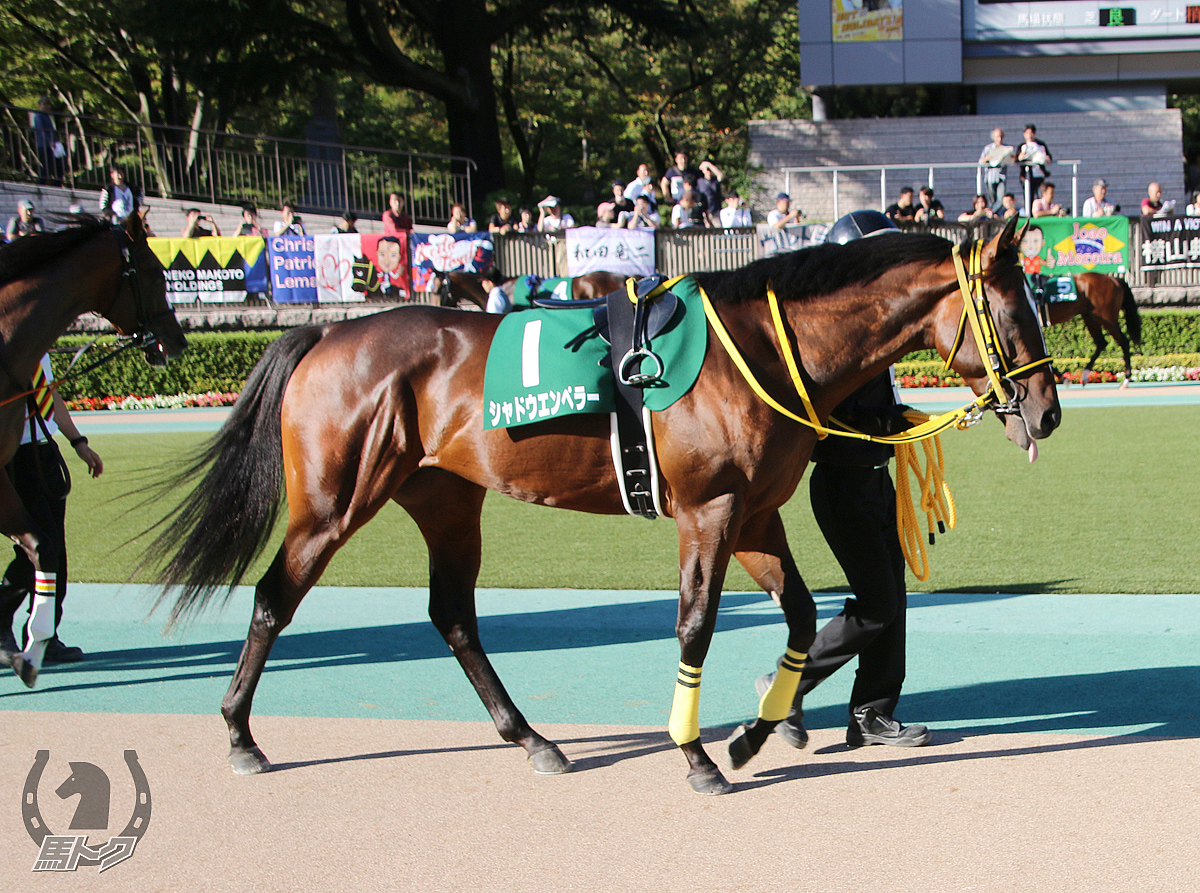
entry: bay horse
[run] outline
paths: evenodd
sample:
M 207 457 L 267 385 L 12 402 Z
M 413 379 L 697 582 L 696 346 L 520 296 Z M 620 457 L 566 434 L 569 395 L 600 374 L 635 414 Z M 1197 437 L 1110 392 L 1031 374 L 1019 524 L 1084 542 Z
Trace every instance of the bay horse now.
M 440 295 L 440 307 L 456 307 L 459 300 L 467 300 L 475 304 L 481 309 L 486 309 L 488 295 L 482 280 L 487 279 L 507 289 L 511 298 L 512 287 L 519 277 L 506 277 L 495 269 L 481 273 L 455 271 L 437 274 L 438 283 L 434 290 Z M 571 278 L 572 298 L 576 300 L 586 300 L 605 296 L 622 287 L 627 277 L 614 273 L 598 271 Z
M 1096 361 L 1107 345 L 1104 331 L 1108 332 L 1121 349 L 1125 366 L 1125 379 L 1121 387 L 1127 386 L 1132 379 L 1131 344 L 1139 344 L 1141 340 L 1141 321 L 1136 301 L 1129 285 L 1123 277 L 1093 272 L 1074 274 L 1077 299 L 1070 301 L 1048 302 L 1046 306 L 1050 325 L 1059 325 L 1079 314 L 1094 343 L 1095 349 L 1088 361 L 1082 376 L 1082 383 L 1086 384 Z M 1120 315 L 1123 310 L 1128 337 L 1121 328 Z
M 533 729 L 506 692 L 481 645 L 473 596 L 481 559 L 480 515 L 489 488 L 530 503 L 601 514 L 623 514 L 609 445 L 610 419 L 598 414 L 551 419 L 518 429 L 484 430 L 483 386 L 486 356 L 501 317 L 424 306 L 401 308 L 366 318 L 292 330 L 268 347 L 222 430 L 165 487 L 201 480 L 162 526 L 147 558 L 161 562 L 159 604 L 177 587 L 168 627 L 203 608 L 219 590 L 231 591 L 266 543 L 286 488 L 288 530 L 258 586 L 248 635 L 221 710 L 229 728 L 233 771 L 251 775 L 271 768 L 249 729 L 252 699 L 272 645 L 338 549 L 391 500 L 415 519 L 430 555 L 429 615 L 490 713 L 502 739 L 523 746 L 536 773 L 564 773 L 572 766 L 557 746 Z M 787 654 L 802 663 L 816 631 L 815 603 L 792 558 L 779 508 L 791 497 L 804 471 L 817 435 L 760 400 L 711 330 L 718 319 L 763 389 L 788 412 L 801 412 L 775 331 L 799 354 L 806 391 L 822 422 L 838 402 L 912 349 L 935 348 L 983 395 L 988 371 L 974 340 L 957 338 L 964 311 L 957 247 L 937 236 L 898 233 L 763 258 L 737 270 L 694 274 L 714 313 L 704 364 L 691 391 L 652 418 L 662 504 L 679 528 L 680 597 L 676 629 L 681 657 L 669 730 L 688 762 L 688 782 L 697 792 L 719 794 L 733 789 L 699 740 L 699 676 L 711 641 L 728 561 L 735 557 L 782 608 L 788 629 Z M 982 248 L 980 273 L 1004 358 L 1023 367 L 1004 380 L 1011 397 L 1001 408 L 1008 439 L 1029 451 L 1058 425 L 1062 416 L 1039 325 L 1017 258 L 1014 221 Z M 730 751 L 736 768 L 757 750 L 793 701 L 796 676 Z M 768 305 L 783 308 L 778 330 Z
M 187 342 L 167 300 L 163 267 L 148 245 L 141 217 L 133 214 L 121 229 L 88 215 L 70 215 L 68 227 L 60 232 L 28 235 L 0 248 L 0 465 L 6 465 L 15 455 L 28 419 L 26 396 L 31 392 L 33 376 L 41 358 L 79 315 L 92 311 L 105 317 L 121 335 L 135 336 L 149 363 L 160 366 L 183 350 Z M 43 537 L 26 510 L 7 474 L 0 473 L 0 531 L 27 554 L 36 572 L 52 573 L 58 565 L 58 546 Z M 13 668 L 29 688 L 34 686 L 41 661 L 14 660 Z

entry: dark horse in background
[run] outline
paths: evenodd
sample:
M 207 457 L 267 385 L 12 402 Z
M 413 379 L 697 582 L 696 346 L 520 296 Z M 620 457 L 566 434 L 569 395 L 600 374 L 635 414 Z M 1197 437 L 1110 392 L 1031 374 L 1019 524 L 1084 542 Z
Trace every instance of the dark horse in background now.
M 480 513 L 489 488 L 531 503 L 602 514 L 623 514 L 610 451 L 610 418 L 596 414 L 549 420 L 515 430 L 483 430 L 485 360 L 500 317 L 424 306 L 404 308 L 332 325 L 291 330 L 267 349 L 223 428 L 167 487 L 199 479 L 152 546 L 151 555 L 167 562 L 158 579 L 166 587 L 178 587 L 170 623 L 188 617 L 241 578 L 269 536 L 286 487 L 287 531 L 258 587 L 250 630 L 222 709 L 230 732 L 232 768 L 247 775 L 271 768 L 250 730 L 251 701 L 273 644 L 339 547 L 392 500 L 415 519 L 430 553 L 429 614 L 494 720 L 502 739 L 522 745 L 538 773 L 561 773 L 571 766 L 558 747 L 533 729 L 509 696 L 480 643 L 474 598 L 481 557 Z M 816 433 L 769 407 L 750 387 L 712 330 L 707 353 L 693 389 L 652 419 L 663 507 L 678 524 L 680 593 L 676 630 L 682 655 L 669 731 L 689 763 L 688 782 L 700 793 L 725 793 L 732 787 L 702 747 L 698 714 L 700 672 L 712 638 L 727 564 L 735 557 L 784 610 L 788 653 L 803 659 L 817 631 L 815 603 L 792 558 L 779 511 L 802 479 Z M 840 245 L 825 245 L 763 259 L 737 270 L 694 275 L 712 300 L 712 309 L 769 395 L 791 412 L 803 412 L 782 355 L 766 294 L 779 295 L 786 341 L 799 355 L 806 388 L 821 420 L 846 396 L 913 349 L 932 348 L 950 356 L 964 308 L 950 242 L 933 235 L 890 234 Z M 1010 368 L 1045 359 L 1044 341 L 1017 260 L 1015 221 L 982 248 L 982 281 Z M 1013 373 L 1003 417 L 1007 437 L 1025 451 L 1054 430 L 1062 415 L 1048 365 Z M 987 369 L 969 336 L 951 363 L 980 395 L 987 391 Z M 739 766 L 787 713 L 771 710 L 748 730 Z M 796 681 L 775 700 L 790 707 Z
M 134 214 L 121 230 L 87 215 L 72 215 L 69 227 L 61 232 L 28 235 L 0 248 L 0 466 L 9 463 L 19 445 L 23 427 L 29 424 L 26 399 L 39 361 L 78 316 L 89 311 L 101 314 L 123 335 L 138 335 L 149 363 L 159 365 L 182 352 L 187 342 L 166 297 L 163 267 L 149 247 L 140 217 Z M 0 531 L 27 553 L 35 571 L 53 571 L 58 565 L 57 547 L 43 538 L 18 496 L 7 474 L 0 473 Z M 36 682 L 38 667 L 22 659 L 14 662 L 13 668 L 30 687 Z
M 437 282 L 432 290 L 440 296 L 440 307 L 457 307 L 461 300 L 469 301 L 485 310 L 489 293 L 483 283 L 485 279 L 507 290 L 511 298 L 512 286 L 519 277 L 507 277 L 494 268 L 481 273 L 457 271 L 436 274 Z M 576 300 L 586 300 L 605 296 L 622 287 L 627 277 L 614 273 L 598 271 L 571 278 L 572 298 Z
M 1131 344 L 1139 344 L 1141 340 L 1141 319 L 1132 290 L 1123 277 L 1093 272 L 1074 274 L 1076 300 L 1047 303 L 1047 312 L 1050 325 L 1059 325 L 1079 314 L 1096 347 L 1081 377 L 1085 385 L 1097 359 L 1107 346 L 1105 331 L 1109 333 L 1122 351 L 1125 367 L 1125 379 L 1121 386 L 1126 386 L 1132 378 Z M 1120 315 L 1123 310 L 1128 337 L 1121 328 Z

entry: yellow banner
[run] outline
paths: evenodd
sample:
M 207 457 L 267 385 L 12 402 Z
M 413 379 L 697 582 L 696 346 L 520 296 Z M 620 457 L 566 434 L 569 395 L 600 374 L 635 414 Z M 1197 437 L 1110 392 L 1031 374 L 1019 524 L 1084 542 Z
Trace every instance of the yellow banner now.
M 903 39 L 903 23 L 902 0 L 832 0 L 832 38 L 834 42 L 867 41 L 891 41 Z

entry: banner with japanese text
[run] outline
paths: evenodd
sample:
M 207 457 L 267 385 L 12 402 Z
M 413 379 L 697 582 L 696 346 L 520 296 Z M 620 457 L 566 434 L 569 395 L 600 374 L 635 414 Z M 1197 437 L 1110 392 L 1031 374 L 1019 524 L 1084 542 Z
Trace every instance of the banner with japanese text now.
M 1091 271 L 1101 273 L 1124 274 L 1128 268 L 1129 234 L 1129 219 L 1121 216 L 1090 218 L 1046 217 L 1031 220 L 1019 247 L 1023 270 L 1028 274 L 1071 274 Z
M 578 227 L 565 230 L 568 276 L 575 277 L 598 271 L 606 271 L 622 275 L 642 277 L 652 275 L 655 271 L 655 233 L 650 230 L 632 230 L 621 228 Z
M 287 234 L 269 237 L 268 241 L 268 260 L 272 298 L 275 303 L 316 303 L 318 299 L 315 257 L 315 237 Z
M 414 291 L 430 291 L 430 280 L 436 272 L 460 271 L 471 272 L 481 272 L 493 264 L 494 245 L 489 233 L 412 233 L 410 237 L 412 249 L 411 255 L 412 273 L 411 286 Z
M 392 235 L 372 234 L 341 234 L 319 235 L 313 237 L 317 288 L 317 300 L 321 303 L 360 302 L 369 298 L 391 301 L 403 301 L 412 298 L 407 232 Z
M 904 38 L 902 0 L 832 0 L 832 42 L 871 41 L 898 41 Z
M 1142 217 L 1140 222 L 1141 230 L 1141 244 L 1140 249 L 1142 268 L 1157 270 L 1200 267 L 1200 217 L 1186 216 L 1168 216 L 1164 217 Z
M 242 237 L 186 238 L 150 238 L 147 243 L 163 265 L 168 299 L 172 302 L 201 302 L 230 303 L 244 301 L 248 292 L 261 294 L 267 292 L 267 258 L 264 239 L 247 235 Z

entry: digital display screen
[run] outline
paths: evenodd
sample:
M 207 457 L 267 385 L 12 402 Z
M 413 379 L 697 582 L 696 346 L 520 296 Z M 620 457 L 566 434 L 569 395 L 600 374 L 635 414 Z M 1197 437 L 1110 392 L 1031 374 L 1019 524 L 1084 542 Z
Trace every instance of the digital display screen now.
M 1035 41 L 1109 39 L 1115 37 L 1113 28 L 1129 29 L 1120 37 L 1200 37 L 1200 4 L 1193 0 L 1133 0 L 1134 5 L 1127 7 L 1102 7 L 1097 0 L 1022 0 L 1018 3 L 1007 0 L 966 0 L 963 6 L 963 29 L 964 41 L 1023 40 Z
M 1132 8 L 1100 8 L 1099 13 L 1099 24 L 1103 27 L 1112 27 L 1131 26 L 1136 24 L 1136 10 Z

